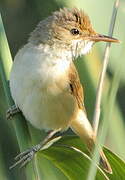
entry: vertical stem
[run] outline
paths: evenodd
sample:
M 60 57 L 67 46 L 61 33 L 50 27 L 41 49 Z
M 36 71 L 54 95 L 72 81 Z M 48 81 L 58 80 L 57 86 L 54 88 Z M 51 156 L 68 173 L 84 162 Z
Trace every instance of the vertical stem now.
M 100 73 L 100 77 L 97 90 L 96 102 L 94 115 L 94 119 L 93 126 L 95 135 L 96 137 L 98 129 L 100 114 L 100 109 L 102 94 L 103 87 L 104 81 L 105 76 L 108 63 L 109 59 L 109 51 L 111 44 L 112 43 L 107 43 L 105 50 L 104 57 L 102 72 Z M 104 133 L 100 132 L 99 133 L 98 143 L 95 148 L 94 151 L 91 165 L 89 171 L 88 175 L 87 180 L 94 180 L 96 175 L 97 168 L 94 164 L 98 163 L 99 159 L 99 151 L 98 147 L 101 146 L 101 142 L 104 142 L 105 136 L 107 132 L 107 122 L 105 121 L 104 120 L 102 126 L 101 131 L 103 130 Z M 116 19 L 117 12 L 119 4 L 119 0 L 116 0 L 114 4 L 112 16 L 110 25 L 109 30 L 109 36 L 112 36 Z
M 4 29 L 4 28 L 3 24 L 2 19 L 0 14 L 0 75 L 2 80 L 4 91 L 6 97 L 5 101 L 8 105 L 9 106 L 13 105 L 14 103 L 11 97 L 10 91 L 9 89 L 9 85 L 8 80 L 9 82 L 9 76 L 12 65 L 12 60 L 8 44 Z M 28 147 L 31 141 L 26 122 L 24 121 L 24 117 L 18 114 L 13 117 L 13 125 L 17 138 L 20 149 L 22 151 Z M 31 163 L 27 165 L 26 170 L 25 169 L 27 179 L 33 180 L 36 179 L 36 174 L 34 170 L 33 165 L 32 163 Z
M 93 127 L 95 136 L 97 135 L 99 123 L 101 108 L 101 102 L 103 89 L 105 74 L 106 76 L 106 71 L 109 60 L 109 52 L 111 44 L 109 41 L 106 45 L 104 56 L 103 64 L 102 66 L 102 70 L 100 74 L 99 81 L 97 89 L 96 98 L 95 108 L 93 120 Z M 109 31 L 108 35 L 112 37 L 115 24 L 117 12 L 119 4 L 119 0 L 116 0 L 114 4 L 114 5 L 111 21 L 109 29 Z

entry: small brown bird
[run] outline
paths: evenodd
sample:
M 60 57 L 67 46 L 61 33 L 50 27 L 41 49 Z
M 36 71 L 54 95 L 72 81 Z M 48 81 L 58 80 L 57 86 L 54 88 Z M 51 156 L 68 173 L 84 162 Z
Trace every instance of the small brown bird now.
M 50 140 L 55 133 L 59 131 L 65 131 L 70 127 L 86 144 L 90 152 L 92 152 L 95 143 L 95 139 L 92 127 L 87 118 L 84 104 L 83 89 L 79 79 L 79 76 L 74 64 L 73 60 L 79 56 L 86 54 L 90 51 L 94 43 L 99 41 L 112 42 L 118 42 L 117 39 L 96 33 L 91 24 L 88 16 L 81 10 L 64 8 L 57 11 L 47 18 L 39 23 L 33 32 L 32 32 L 27 44 L 21 49 L 19 51 L 15 57 L 10 77 L 10 90 L 15 103 L 18 109 L 12 109 L 17 112 L 20 110 L 28 121 L 35 127 L 41 130 L 51 131 L 45 140 L 45 141 L 18 155 L 17 159 L 23 159 L 16 162 L 12 167 L 13 167 L 20 163 L 24 165 L 31 160 L 35 152 L 39 151 L 43 145 Z M 100 164 L 104 170 L 112 174 L 112 170 L 102 150 L 100 151 Z

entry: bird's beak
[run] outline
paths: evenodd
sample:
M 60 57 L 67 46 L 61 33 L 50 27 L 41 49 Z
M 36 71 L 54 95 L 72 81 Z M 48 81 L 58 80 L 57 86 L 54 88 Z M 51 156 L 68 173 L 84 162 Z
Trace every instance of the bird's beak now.
M 119 43 L 119 40 L 115 38 L 107 36 L 105 35 L 97 34 L 93 36 L 90 36 L 89 39 L 96 42 L 102 41 L 109 42 Z

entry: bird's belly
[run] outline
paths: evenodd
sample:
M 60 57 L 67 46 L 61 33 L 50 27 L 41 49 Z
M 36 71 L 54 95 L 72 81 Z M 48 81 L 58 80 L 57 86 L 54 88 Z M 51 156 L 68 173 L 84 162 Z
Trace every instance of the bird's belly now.
M 22 111 L 27 120 L 34 126 L 39 129 L 52 130 L 58 129 L 63 130 L 64 130 L 69 127 L 71 121 L 75 113 L 75 101 L 72 96 L 68 93 L 61 93 L 55 96 L 45 93 L 39 92 L 39 93 L 35 91 L 35 92 L 30 93 L 29 96 L 26 97 L 24 103 L 23 101 Z
M 64 129 L 68 127 L 73 116 L 75 112 L 75 108 L 76 104 L 75 99 L 69 92 L 70 89 L 69 84 L 68 74 L 71 62 L 65 57 L 55 57 L 55 53 L 46 54 L 46 52 L 42 53 L 42 49 L 35 47 L 30 47 L 27 45 L 18 52 L 15 58 L 13 66 L 10 77 L 10 86 L 11 94 L 15 102 L 22 112 L 27 120 L 33 125 L 37 128 L 42 129 Z

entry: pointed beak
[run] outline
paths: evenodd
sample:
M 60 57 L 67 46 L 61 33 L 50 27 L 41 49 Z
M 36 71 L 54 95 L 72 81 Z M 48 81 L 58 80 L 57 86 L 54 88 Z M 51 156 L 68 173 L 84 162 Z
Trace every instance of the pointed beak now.
M 96 42 L 102 41 L 109 42 L 119 43 L 120 41 L 118 39 L 104 35 L 99 34 L 95 34 L 97 35 L 91 36 L 90 35 L 89 39 Z

